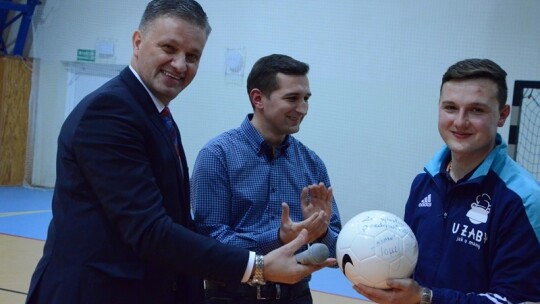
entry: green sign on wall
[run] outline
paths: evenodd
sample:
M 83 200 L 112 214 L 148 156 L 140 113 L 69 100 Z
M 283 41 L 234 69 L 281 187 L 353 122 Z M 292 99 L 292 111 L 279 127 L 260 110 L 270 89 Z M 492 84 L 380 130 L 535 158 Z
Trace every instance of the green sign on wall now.
M 95 50 L 85 49 L 78 49 L 77 52 L 77 61 L 95 62 L 95 56 L 96 52 Z

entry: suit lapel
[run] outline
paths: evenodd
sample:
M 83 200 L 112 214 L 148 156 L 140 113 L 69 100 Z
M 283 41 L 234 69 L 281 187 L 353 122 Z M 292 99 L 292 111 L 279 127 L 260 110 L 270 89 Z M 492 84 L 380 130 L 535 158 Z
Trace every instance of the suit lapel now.
M 184 216 L 184 223 L 191 223 L 191 212 L 190 195 L 190 191 L 189 172 L 186 158 L 181 139 L 181 134 L 179 129 L 176 123 L 173 118 L 173 124 L 177 134 L 178 139 L 179 167 L 180 171 L 183 175 L 181 180 L 182 186 L 181 186 L 184 197 L 184 199 L 187 203 L 182 205 L 182 212 Z M 173 148 L 175 152 L 177 151 Z
M 142 108 L 146 115 L 157 130 L 163 141 L 170 151 L 170 153 L 176 155 L 176 150 L 170 139 L 165 125 L 150 96 L 144 87 L 127 66 L 120 74 L 131 91 Z M 189 180 L 189 172 L 186 158 L 182 143 L 179 129 L 173 119 L 174 128 L 177 130 L 179 149 L 179 157 L 175 157 L 175 167 L 176 175 L 179 181 L 179 185 L 177 188 L 180 193 L 179 196 L 184 203 L 181 204 L 183 223 L 191 223 Z

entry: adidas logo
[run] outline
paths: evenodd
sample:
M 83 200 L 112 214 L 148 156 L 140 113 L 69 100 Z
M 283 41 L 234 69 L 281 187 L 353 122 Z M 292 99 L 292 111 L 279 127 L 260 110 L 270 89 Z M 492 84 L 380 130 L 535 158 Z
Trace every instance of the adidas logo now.
M 418 207 L 431 207 L 432 203 L 431 202 L 431 194 L 428 194 L 425 198 L 424 197 L 418 205 Z

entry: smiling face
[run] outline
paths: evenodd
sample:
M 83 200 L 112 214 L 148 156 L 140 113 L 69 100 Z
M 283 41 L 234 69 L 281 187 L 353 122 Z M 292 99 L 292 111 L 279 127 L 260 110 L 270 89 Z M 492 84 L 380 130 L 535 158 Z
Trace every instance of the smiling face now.
M 279 88 L 270 93 L 270 96 L 265 96 L 259 89 L 254 89 L 250 92 L 250 96 L 255 112 L 252 122 L 255 127 L 268 142 L 275 146 L 279 145 L 287 135 L 295 133 L 299 131 L 300 125 L 307 113 L 309 108 L 308 103 L 311 93 L 307 76 L 287 75 L 279 72 L 276 76 L 279 86 Z
M 482 79 L 454 80 L 446 82 L 442 86 L 439 104 L 439 117 L 438 126 L 440 135 L 451 151 L 453 159 L 461 159 L 465 157 L 471 162 L 478 162 L 484 159 L 494 147 L 498 127 L 502 127 L 510 111 L 508 104 L 500 110 L 497 98 L 497 85 L 490 79 Z
M 133 55 L 131 64 L 151 92 L 166 105 L 188 86 L 195 77 L 207 38 L 205 30 L 178 18 L 172 17 L 161 17 L 156 19 L 143 30 L 136 31 L 133 35 Z

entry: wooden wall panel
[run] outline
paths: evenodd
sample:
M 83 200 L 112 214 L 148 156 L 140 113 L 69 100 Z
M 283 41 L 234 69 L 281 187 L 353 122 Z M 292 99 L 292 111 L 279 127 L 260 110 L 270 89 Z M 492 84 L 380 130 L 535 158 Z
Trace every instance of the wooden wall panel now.
M 16 57 L 0 57 L 0 185 L 21 185 L 24 180 L 28 132 L 29 106 L 29 99 L 31 87 L 32 67 L 31 59 Z

